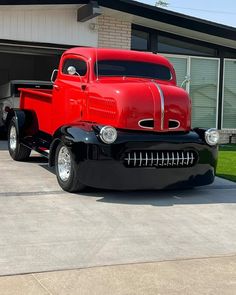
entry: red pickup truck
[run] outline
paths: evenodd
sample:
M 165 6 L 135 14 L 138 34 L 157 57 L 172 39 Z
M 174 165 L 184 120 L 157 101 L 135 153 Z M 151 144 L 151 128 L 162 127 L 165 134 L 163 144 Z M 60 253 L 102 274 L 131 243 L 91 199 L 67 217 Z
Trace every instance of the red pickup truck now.
M 187 93 L 181 88 L 176 86 L 176 77 L 174 69 L 167 59 L 159 55 L 125 50 L 86 48 L 74 48 L 65 52 L 61 59 L 59 67 L 52 75 L 53 89 L 21 89 L 20 108 L 10 110 L 7 119 L 8 125 L 9 151 L 12 158 L 18 161 L 26 160 L 30 155 L 32 149 L 42 154 L 48 158 L 50 166 L 54 166 L 59 184 L 65 190 L 71 192 L 80 191 L 88 187 L 128 190 L 129 189 L 159 189 L 189 187 L 213 183 L 217 159 L 217 145 L 219 138 L 218 130 L 212 129 L 207 130 L 200 128 L 191 129 L 191 101 Z

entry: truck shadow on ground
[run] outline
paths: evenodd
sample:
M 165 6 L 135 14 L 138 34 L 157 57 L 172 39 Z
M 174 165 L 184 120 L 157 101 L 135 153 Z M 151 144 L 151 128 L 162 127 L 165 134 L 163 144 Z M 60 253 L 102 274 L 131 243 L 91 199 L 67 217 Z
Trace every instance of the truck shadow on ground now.
M 209 204 L 236 203 L 236 183 L 234 184 L 233 182 L 225 185 L 216 183 L 211 185 L 200 187 L 196 187 L 192 189 L 172 190 L 152 190 L 130 191 L 122 191 L 106 190 L 93 188 L 89 188 L 85 191 L 73 195 L 84 196 L 90 198 L 96 198 L 98 202 L 111 203 L 129 205 L 140 205 L 163 206 L 167 206 L 203 204 Z M 54 169 L 49 167 L 48 163 L 46 158 L 39 156 L 30 157 L 30 161 L 34 163 L 38 163 L 41 167 L 54 174 L 55 174 Z
M 232 183 L 225 185 L 214 184 L 208 186 L 195 188 L 190 190 L 176 190 L 160 191 L 156 190 L 136 191 L 116 191 L 89 188 L 86 192 L 76 194 L 79 196 L 91 198 L 96 198 L 96 202 L 112 203 L 128 205 L 140 205 L 163 206 L 168 206 L 196 204 L 205 204 L 236 203 L 236 184 Z M 55 174 L 54 169 L 49 167 L 47 159 L 37 154 L 34 154 L 28 160 L 29 162 L 38 165 L 49 172 Z M 0 140 L 0 150 L 5 151 L 7 150 L 7 141 Z M 62 190 L 54 193 L 65 194 Z M 43 192 L 39 193 L 43 195 Z M 53 192 L 47 192 L 51 194 Z
M 140 205 L 163 206 L 188 205 L 201 204 L 199 205 L 208 204 L 236 203 L 236 184 L 231 185 L 223 186 L 225 185 L 212 185 L 204 187 L 200 187 L 191 189 L 175 190 L 166 190 L 126 191 L 111 191 L 101 190 L 89 189 L 90 191 L 83 193 L 84 196 L 93 197 L 97 198 L 97 202 L 114 203 L 118 204 L 131 205 Z

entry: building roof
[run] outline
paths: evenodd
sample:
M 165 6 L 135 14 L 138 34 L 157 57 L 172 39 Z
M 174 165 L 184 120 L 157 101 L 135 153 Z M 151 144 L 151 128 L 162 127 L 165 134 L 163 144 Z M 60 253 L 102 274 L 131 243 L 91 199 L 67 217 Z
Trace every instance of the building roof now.
M 116 9 L 125 12 L 131 13 L 142 17 L 146 17 L 153 20 L 192 30 L 201 32 L 220 37 L 236 40 L 236 28 L 213 22 L 198 18 L 175 12 L 171 11 L 167 9 L 160 8 L 135 1 L 129 0 L 112 1 L 106 0 L 101 0 L 101 5 L 115 9 L 111 6 L 116 6 Z
M 109 0 L 97 0 L 98 5 L 103 7 L 137 16 L 143 18 L 149 19 L 157 22 L 166 24 L 185 29 L 202 33 L 213 36 L 236 41 L 236 28 L 217 23 L 186 15 L 171 11 L 167 9 L 160 8 L 131 0 L 117 0 L 113 1 Z M 0 5 L 45 5 L 49 4 L 51 5 L 74 4 L 87 4 L 91 2 L 90 0 L 0 0 Z

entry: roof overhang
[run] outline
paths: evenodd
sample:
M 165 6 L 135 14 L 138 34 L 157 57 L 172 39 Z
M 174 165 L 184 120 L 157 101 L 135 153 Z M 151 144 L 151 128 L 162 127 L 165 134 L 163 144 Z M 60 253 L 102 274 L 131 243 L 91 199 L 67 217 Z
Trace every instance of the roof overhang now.
M 85 0 L 0 0 L 0 5 L 60 5 L 64 4 L 68 5 L 75 4 L 90 4 L 93 2 L 97 2 L 102 9 L 103 13 L 108 13 L 111 15 L 115 15 L 120 18 L 129 19 L 132 23 L 171 33 L 177 34 L 210 43 L 232 48 L 236 49 L 236 28 L 216 23 L 193 17 L 168 10 L 145 4 L 131 0 L 118 0 L 114 1 L 108 0 L 99 0 L 95 1 Z
M 122 19 L 125 21 L 129 21 L 133 24 L 150 28 L 168 33 L 179 35 L 183 37 L 194 39 L 200 41 L 234 49 L 236 49 L 236 41 L 234 40 L 210 34 L 207 32 L 200 32 L 191 28 L 184 28 L 180 26 L 173 25 L 166 22 L 163 22 L 145 17 L 119 11 L 103 7 L 102 12 L 107 15 L 113 16 L 116 18 Z
M 53 5 L 76 4 L 86 4 L 90 2 L 89 0 L 0 0 L 0 5 Z
M 80 22 L 85 22 L 91 19 L 100 15 L 101 15 L 101 9 L 98 5 L 96 1 L 91 1 L 90 3 L 83 5 L 82 5 L 78 8 L 77 15 L 77 20 Z
M 207 21 L 200 19 L 177 13 L 138 2 L 129 0 L 112 1 L 106 0 L 98 0 L 98 3 L 104 7 L 104 14 L 108 14 L 115 17 L 119 17 L 125 20 L 129 20 L 134 24 L 151 28 L 162 31 L 205 42 L 231 48 L 236 49 L 236 28 L 231 27 Z

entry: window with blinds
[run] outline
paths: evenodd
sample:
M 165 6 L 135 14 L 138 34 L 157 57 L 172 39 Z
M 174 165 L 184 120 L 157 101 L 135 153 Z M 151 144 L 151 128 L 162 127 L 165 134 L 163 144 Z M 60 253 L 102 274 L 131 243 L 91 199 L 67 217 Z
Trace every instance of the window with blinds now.
M 190 74 L 191 78 L 190 87 L 190 96 L 192 100 L 192 127 L 198 127 L 211 128 L 216 127 L 216 117 L 218 93 L 219 75 L 219 59 L 195 58 L 191 58 L 191 69 Z
M 176 74 L 177 80 L 177 85 L 180 86 L 185 79 L 187 72 L 187 58 L 181 58 L 177 57 L 167 56 L 168 60 L 173 64 Z M 186 84 L 183 86 L 186 87 Z
M 230 128 L 236 129 L 236 60 L 225 60 L 224 71 L 224 78 L 223 99 L 223 128 Z
M 192 127 L 212 128 L 216 127 L 217 117 L 217 109 L 219 86 L 219 59 L 209 58 L 171 56 L 165 55 L 173 65 L 175 69 L 177 78 L 177 84 L 180 86 L 185 79 L 186 75 L 190 75 L 191 79 L 189 83 L 184 84 L 184 88 L 189 91 L 190 97 L 192 101 Z

